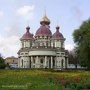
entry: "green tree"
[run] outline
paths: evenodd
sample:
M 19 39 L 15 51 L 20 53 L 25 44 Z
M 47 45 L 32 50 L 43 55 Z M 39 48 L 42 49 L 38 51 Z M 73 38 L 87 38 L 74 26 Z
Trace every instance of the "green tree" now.
M 1 56 L 0 54 L 0 69 L 4 69 L 6 66 L 4 60 Z
M 79 62 L 77 56 L 77 48 L 76 47 L 71 51 L 69 53 L 69 62 L 70 64 L 74 64 L 76 69 L 77 69 L 77 64 L 79 64 Z
M 89 69 L 90 69 L 90 20 L 86 20 L 88 21 L 83 22 L 81 26 L 80 25 L 79 29 L 76 29 L 73 34 L 73 38 L 75 43 L 76 43 L 77 48 L 77 52 L 78 58 L 80 62 L 81 66 L 86 67 Z

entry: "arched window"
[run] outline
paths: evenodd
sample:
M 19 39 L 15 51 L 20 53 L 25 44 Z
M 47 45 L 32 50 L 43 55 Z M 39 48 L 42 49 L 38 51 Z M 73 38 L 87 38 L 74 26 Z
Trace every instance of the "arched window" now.
M 55 59 L 53 57 L 53 67 L 55 67 Z
M 62 68 L 63 68 L 63 64 L 64 62 L 62 58 L 61 63 Z
M 49 57 L 49 68 L 51 68 L 51 59 Z
M 40 63 L 43 63 L 43 59 L 42 60 L 41 58 Z

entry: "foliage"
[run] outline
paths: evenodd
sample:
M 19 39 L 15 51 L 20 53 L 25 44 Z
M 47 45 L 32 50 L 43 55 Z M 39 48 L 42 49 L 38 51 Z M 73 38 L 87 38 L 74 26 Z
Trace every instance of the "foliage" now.
M 74 48 L 73 50 L 69 52 L 69 62 L 70 64 L 74 64 L 77 69 L 77 64 L 79 64 L 79 62 L 77 54 L 77 48 Z
M 73 38 L 75 43 L 76 43 L 77 47 L 77 51 L 78 57 L 80 61 L 81 66 L 86 67 L 90 69 L 90 20 L 88 20 L 84 22 L 80 27 L 80 28 L 75 30 L 73 34 Z
M 4 69 L 6 65 L 5 64 L 4 60 L 0 55 L 0 69 Z
M 89 89 L 90 83 L 90 71 L 74 71 L 62 72 L 58 72 L 52 71 L 54 72 L 49 71 L 35 70 L 0 70 L 0 90 L 24 90 L 22 89 L 29 90 L 67 90 L 68 87 L 68 90 L 83 90 L 83 88 L 88 89 Z

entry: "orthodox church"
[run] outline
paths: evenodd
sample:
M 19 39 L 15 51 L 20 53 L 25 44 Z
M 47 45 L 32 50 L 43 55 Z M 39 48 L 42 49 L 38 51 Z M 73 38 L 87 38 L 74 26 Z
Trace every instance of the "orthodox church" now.
M 18 52 L 18 67 L 21 68 L 41 68 L 58 69 L 63 69 L 68 68 L 68 52 L 69 51 L 65 50 L 64 45 L 65 38 L 64 37 L 60 31 L 60 27 L 58 26 L 56 26 L 56 30 L 54 34 L 53 35 L 50 29 L 50 21 L 46 15 L 44 15 L 42 19 L 40 21 L 40 26 L 37 30 L 34 36 L 31 32 L 30 34 L 30 27 L 28 26 L 26 27 L 26 31 L 24 35 L 20 38 L 21 43 L 21 47 L 19 51 Z

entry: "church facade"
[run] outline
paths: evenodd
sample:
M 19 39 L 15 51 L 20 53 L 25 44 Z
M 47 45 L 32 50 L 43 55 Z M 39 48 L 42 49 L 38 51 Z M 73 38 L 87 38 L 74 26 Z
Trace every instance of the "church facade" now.
M 68 67 L 68 52 L 64 47 L 64 43 L 65 39 L 61 32 L 59 31 L 60 27 L 58 26 L 56 26 L 56 31 L 53 35 L 50 29 L 50 21 L 46 15 L 41 19 L 40 24 L 41 24 L 39 28 L 36 32 L 35 35 L 31 34 L 30 32 L 30 28 L 28 25 L 26 28 L 26 33 L 22 36 L 20 40 L 21 42 L 21 47 L 19 51 L 18 52 L 18 67 L 21 68 L 44 68 L 59 69 L 64 69 Z

